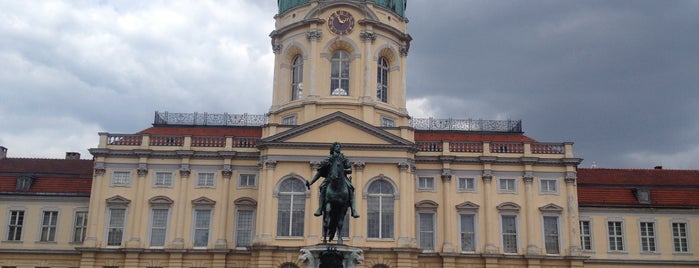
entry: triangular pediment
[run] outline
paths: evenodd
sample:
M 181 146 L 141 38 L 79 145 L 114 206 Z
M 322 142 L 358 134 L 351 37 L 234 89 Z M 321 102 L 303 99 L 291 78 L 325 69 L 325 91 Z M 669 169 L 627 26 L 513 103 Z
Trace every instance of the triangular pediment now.
M 543 212 L 554 212 L 559 213 L 563 211 L 563 207 L 557 205 L 552 203 L 550 203 L 544 206 L 540 207 L 539 206 L 539 210 Z
M 468 201 L 467 201 L 455 206 L 457 210 L 478 210 L 480 206 L 472 202 Z
M 119 195 L 116 195 L 112 197 L 106 199 L 106 202 L 107 204 L 112 206 L 117 205 L 121 205 L 125 206 L 129 204 L 131 201 L 128 199 Z
M 413 146 L 413 143 L 396 135 L 341 112 L 336 112 L 307 123 L 266 138 L 261 141 L 261 146 L 279 145 L 287 147 L 295 145 L 328 144 L 337 142 L 354 147 L 363 145 L 368 146 L 395 146 L 408 148 Z

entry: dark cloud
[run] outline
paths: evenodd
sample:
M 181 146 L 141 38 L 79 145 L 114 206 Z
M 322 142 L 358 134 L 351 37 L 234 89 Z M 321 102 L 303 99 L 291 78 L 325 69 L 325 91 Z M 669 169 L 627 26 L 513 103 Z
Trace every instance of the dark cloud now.
M 413 37 L 407 66 L 410 110 L 412 115 L 442 118 L 523 119 L 526 134 L 540 141 L 575 141 L 576 156 L 585 158 L 584 166 L 648 168 L 658 164 L 671 168 L 699 168 L 699 90 L 695 90 L 699 82 L 699 34 L 699 1 L 611 0 L 581 1 L 458 1 L 409 1 L 407 12 L 410 22 L 408 30 Z M 10 155 L 61 157 L 64 150 L 84 150 L 97 144 L 97 132 L 128 133 L 149 127 L 154 111 L 230 113 L 265 113 L 271 102 L 273 60 L 268 35 L 274 27 L 275 1 L 180 1 L 64 2 L 0 2 L 0 90 L 0 145 L 10 147 Z M 65 137 L 58 146 L 55 137 Z

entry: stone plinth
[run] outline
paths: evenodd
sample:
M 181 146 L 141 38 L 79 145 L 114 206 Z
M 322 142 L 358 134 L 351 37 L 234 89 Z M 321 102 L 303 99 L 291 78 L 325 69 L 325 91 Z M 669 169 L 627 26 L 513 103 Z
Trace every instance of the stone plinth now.
M 332 244 L 319 244 L 317 245 L 305 247 L 300 250 L 299 260 L 306 264 L 306 268 L 320 268 L 322 261 L 327 261 L 325 258 L 330 258 L 330 256 L 342 256 L 342 263 L 344 268 L 355 268 L 359 264 L 363 263 L 364 258 L 362 249 L 344 245 Z M 321 261 L 321 256 L 327 256 L 322 260 Z M 327 265 L 327 262 L 322 264 Z

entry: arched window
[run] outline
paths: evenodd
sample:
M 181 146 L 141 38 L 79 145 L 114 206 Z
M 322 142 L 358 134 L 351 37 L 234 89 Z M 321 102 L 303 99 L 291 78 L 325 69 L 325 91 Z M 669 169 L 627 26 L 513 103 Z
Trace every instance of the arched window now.
M 383 102 L 387 102 L 388 82 L 388 60 L 384 57 L 380 57 L 378 62 L 377 73 L 377 96 L 376 96 L 378 100 Z
M 384 179 L 379 179 L 370 184 L 367 191 L 367 226 L 368 238 L 393 238 L 394 234 L 394 206 L 395 192 L 392 184 Z
M 303 59 L 299 54 L 292 60 L 292 82 L 291 80 L 292 95 L 291 100 L 295 100 L 299 99 L 302 95 L 303 70 Z
M 332 54 L 331 63 L 331 85 L 330 89 L 331 95 L 340 96 L 345 96 L 349 94 L 350 70 L 350 56 L 348 52 L 342 50 L 338 50 Z
M 304 184 L 301 180 L 293 178 L 283 180 L 279 186 L 278 201 L 278 209 L 277 232 L 277 236 L 289 236 L 298 237 L 303 236 L 304 230 L 305 192 L 306 188 Z

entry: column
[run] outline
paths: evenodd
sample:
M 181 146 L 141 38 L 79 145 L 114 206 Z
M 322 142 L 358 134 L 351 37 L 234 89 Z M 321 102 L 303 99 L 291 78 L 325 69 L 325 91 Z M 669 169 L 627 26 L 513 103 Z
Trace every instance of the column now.
M 535 243 L 534 234 L 536 234 L 535 227 L 540 225 L 535 224 L 536 212 L 534 209 L 532 188 L 533 180 L 534 179 L 530 171 L 525 174 L 523 179 L 525 186 L 525 197 L 523 218 L 521 222 L 526 225 L 526 233 L 525 235 L 527 248 L 526 250 L 526 254 L 531 255 L 538 255 L 541 253 L 539 247 Z
M 141 228 L 145 219 L 149 218 L 143 215 L 143 208 L 148 206 L 144 204 L 143 200 L 144 198 L 144 189 L 146 188 L 146 184 L 148 172 L 147 163 L 147 158 L 144 153 L 140 158 L 137 171 L 137 177 L 132 187 L 135 187 L 136 193 L 133 199 L 133 204 L 130 208 L 130 212 L 127 216 L 129 220 L 129 224 L 127 227 L 127 233 L 126 237 L 130 237 L 130 240 L 126 244 L 126 248 L 137 248 L 141 247 L 140 238 L 141 232 Z
M 104 215 L 104 208 L 102 198 L 102 186 L 101 182 L 109 179 L 109 176 L 105 176 L 106 170 L 104 162 L 95 162 L 94 175 L 92 180 L 91 193 L 89 204 L 87 237 L 84 242 L 84 247 L 97 247 L 97 240 L 96 238 L 98 231 L 103 229 L 99 227 L 100 217 Z
M 412 174 L 410 174 L 410 164 L 406 162 L 400 162 L 398 166 L 400 173 L 399 183 L 398 184 L 400 196 L 396 196 L 396 200 L 399 205 L 396 211 L 399 215 L 399 218 L 397 222 L 398 230 L 398 247 L 415 247 L 416 239 L 414 235 L 414 230 L 409 230 L 411 225 L 407 224 L 415 221 L 414 199 L 413 196 L 415 184 Z
M 371 73 L 373 60 L 372 53 L 372 45 L 376 39 L 376 34 L 370 29 L 360 32 L 360 39 L 364 45 L 365 49 L 363 57 L 364 61 L 364 93 L 362 94 L 362 98 L 367 100 L 371 100 L 376 94 L 372 94 L 372 89 L 376 90 L 376 84 L 372 88 L 371 77 Z
M 309 205 L 310 209 L 306 214 L 306 222 L 309 222 L 308 238 L 310 242 L 316 241 L 320 242 L 322 229 L 322 217 L 317 217 L 313 215 L 315 211 L 319 206 L 319 197 L 320 199 L 319 186 L 323 181 L 319 180 L 311 186 L 310 193 Z M 306 177 L 311 179 L 315 174 L 320 167 L 320 161 L 311 161 L 309 164 L 310 172 L 311 175 Z
M 267 160 L 262 163 L 263 167 L 260 182 L 259 195 L 258 193 L 259 204 L 258 208 L 265 209 L 271 209 L 273 206 L 271 202 L 274 202 L 274 198 L 272 197 L 275 179 L 276 176 L 274 170 L 277 164 L 276 160 Z M 263 212 L 259 209 L 257 214 L 258 218 L 256 222 L 259 229 L 254 240 L 254 244 L 266 245 L 272 242 L 275 232 L 275 228 L 276 219 L 272 217 L 277 213 L 272 211 Z
M 484 253 L 489 254 L 495 254 L 499 253 L 499 248 L 495 245 L 497 245 L 496 241 L 498 241 L 497 236 L 498 232 L 497 227 L 498 226 L 497 213 L 495 213 L 495 207 L 493 203 L 492 180 L 492 172 L 489 170 L 484 170 L 484 174 L 482 176 L 484 192 L 483 194 L 484 202 L 484 207 L 483 211 L 485 219 L 485 236 L 486 242 L 485 246 Z
M 178 182 L 178 186 L 179 192 L 176 201 L 175 214 L 176 222 L 179 224 L 175 224 L 175 235 L 171 247 L 176 249 L 180 249 L 184 248 L 184 232 L 186 209 L 186 204 L 188 203 L 187 190 L 189 187 L 188 179 L 191 172 L 189 166 L 189 158 L 183 158 L 182 161 L 180 171 L 179 170 L 180 179 Z
M 318 51 L 317 50 L 317 43 L 322 40 L 322 31 L 314 28 L 309 30 L 306 34 L 306 38 L 310 41 L 310 51 L 308 57 L 310 60 L 310 67 L 309 65 L 310 72 L 310 76 L 306 76 L 310 78 L 309 94 L 307 95 L 310 97 L 316 97 L 318 93 L 316 91 L 317 83 L 316 78 L 317 74 L 316 73 L 316 69 L 317 61 L 320 60 Z
M 355 188 L 354 201 L 355 199 L 355 206 L 359 212 L 361 217 L 357 219 L 350 218 L 350 233 L 352 241 L 352 245 L 357 246 L 361 244 L 363 239 L 362 235 L 364 230 L 362 223 L 366 222 L 365 217 L 367 217 L 366 212 L 367 210 L 363 209 L 364 207 L 364 200 L 362 197 L 362 191 L 363 191 L 365 182 L 364 175 L 365 162 L 353 162 L 354 169 L 354 173 L 352 177 L 352 183 Z
M 580 244 L 579 222 L 576 183 L 576 178 L 577 176 L 575 171 L 568 171 L 564 180 L 566 185 L 567 209 L 568 220 L 568 224 L 569 230 L 568 230 L 566 238 L 569 243 L 569 254 L 575 256 L 580 256 L 582 252 Z
M 219 211 L 217 216 L 218 218 L 217 224 L 218 226 L 213 229 L 217 238 L 215 245 L 215 249 L 227 249 L 227 235 L 233 231 L 229 229 L 228 219 L 229 217 L 229 205 L 230 201 L 228 198 L 228 193 L 230 193 L 230 183 L 233 172 L 231 166 L 231 159 L 227 157 L 224 161 L 224 167 L 222 171 L 223 182 L 223 186 L 219 190 Z
M 443 197 L 442 206 L 443 215 L 441 215 L 444 220 L 442 229 L 444 236 L 444 241 L 442 247 L 442 253 L 453 253 L 456 251 L 454 245 L 457 244 L 457 240 L 458 234 L 455 233 L 456 228 L 455 226 L 456 222 L 455 199 L 455 189 L 452 185 L 452 176 L 450 168 L 444 168 L 441 176 L 443 184 L 443 188 L 442 197 Z

